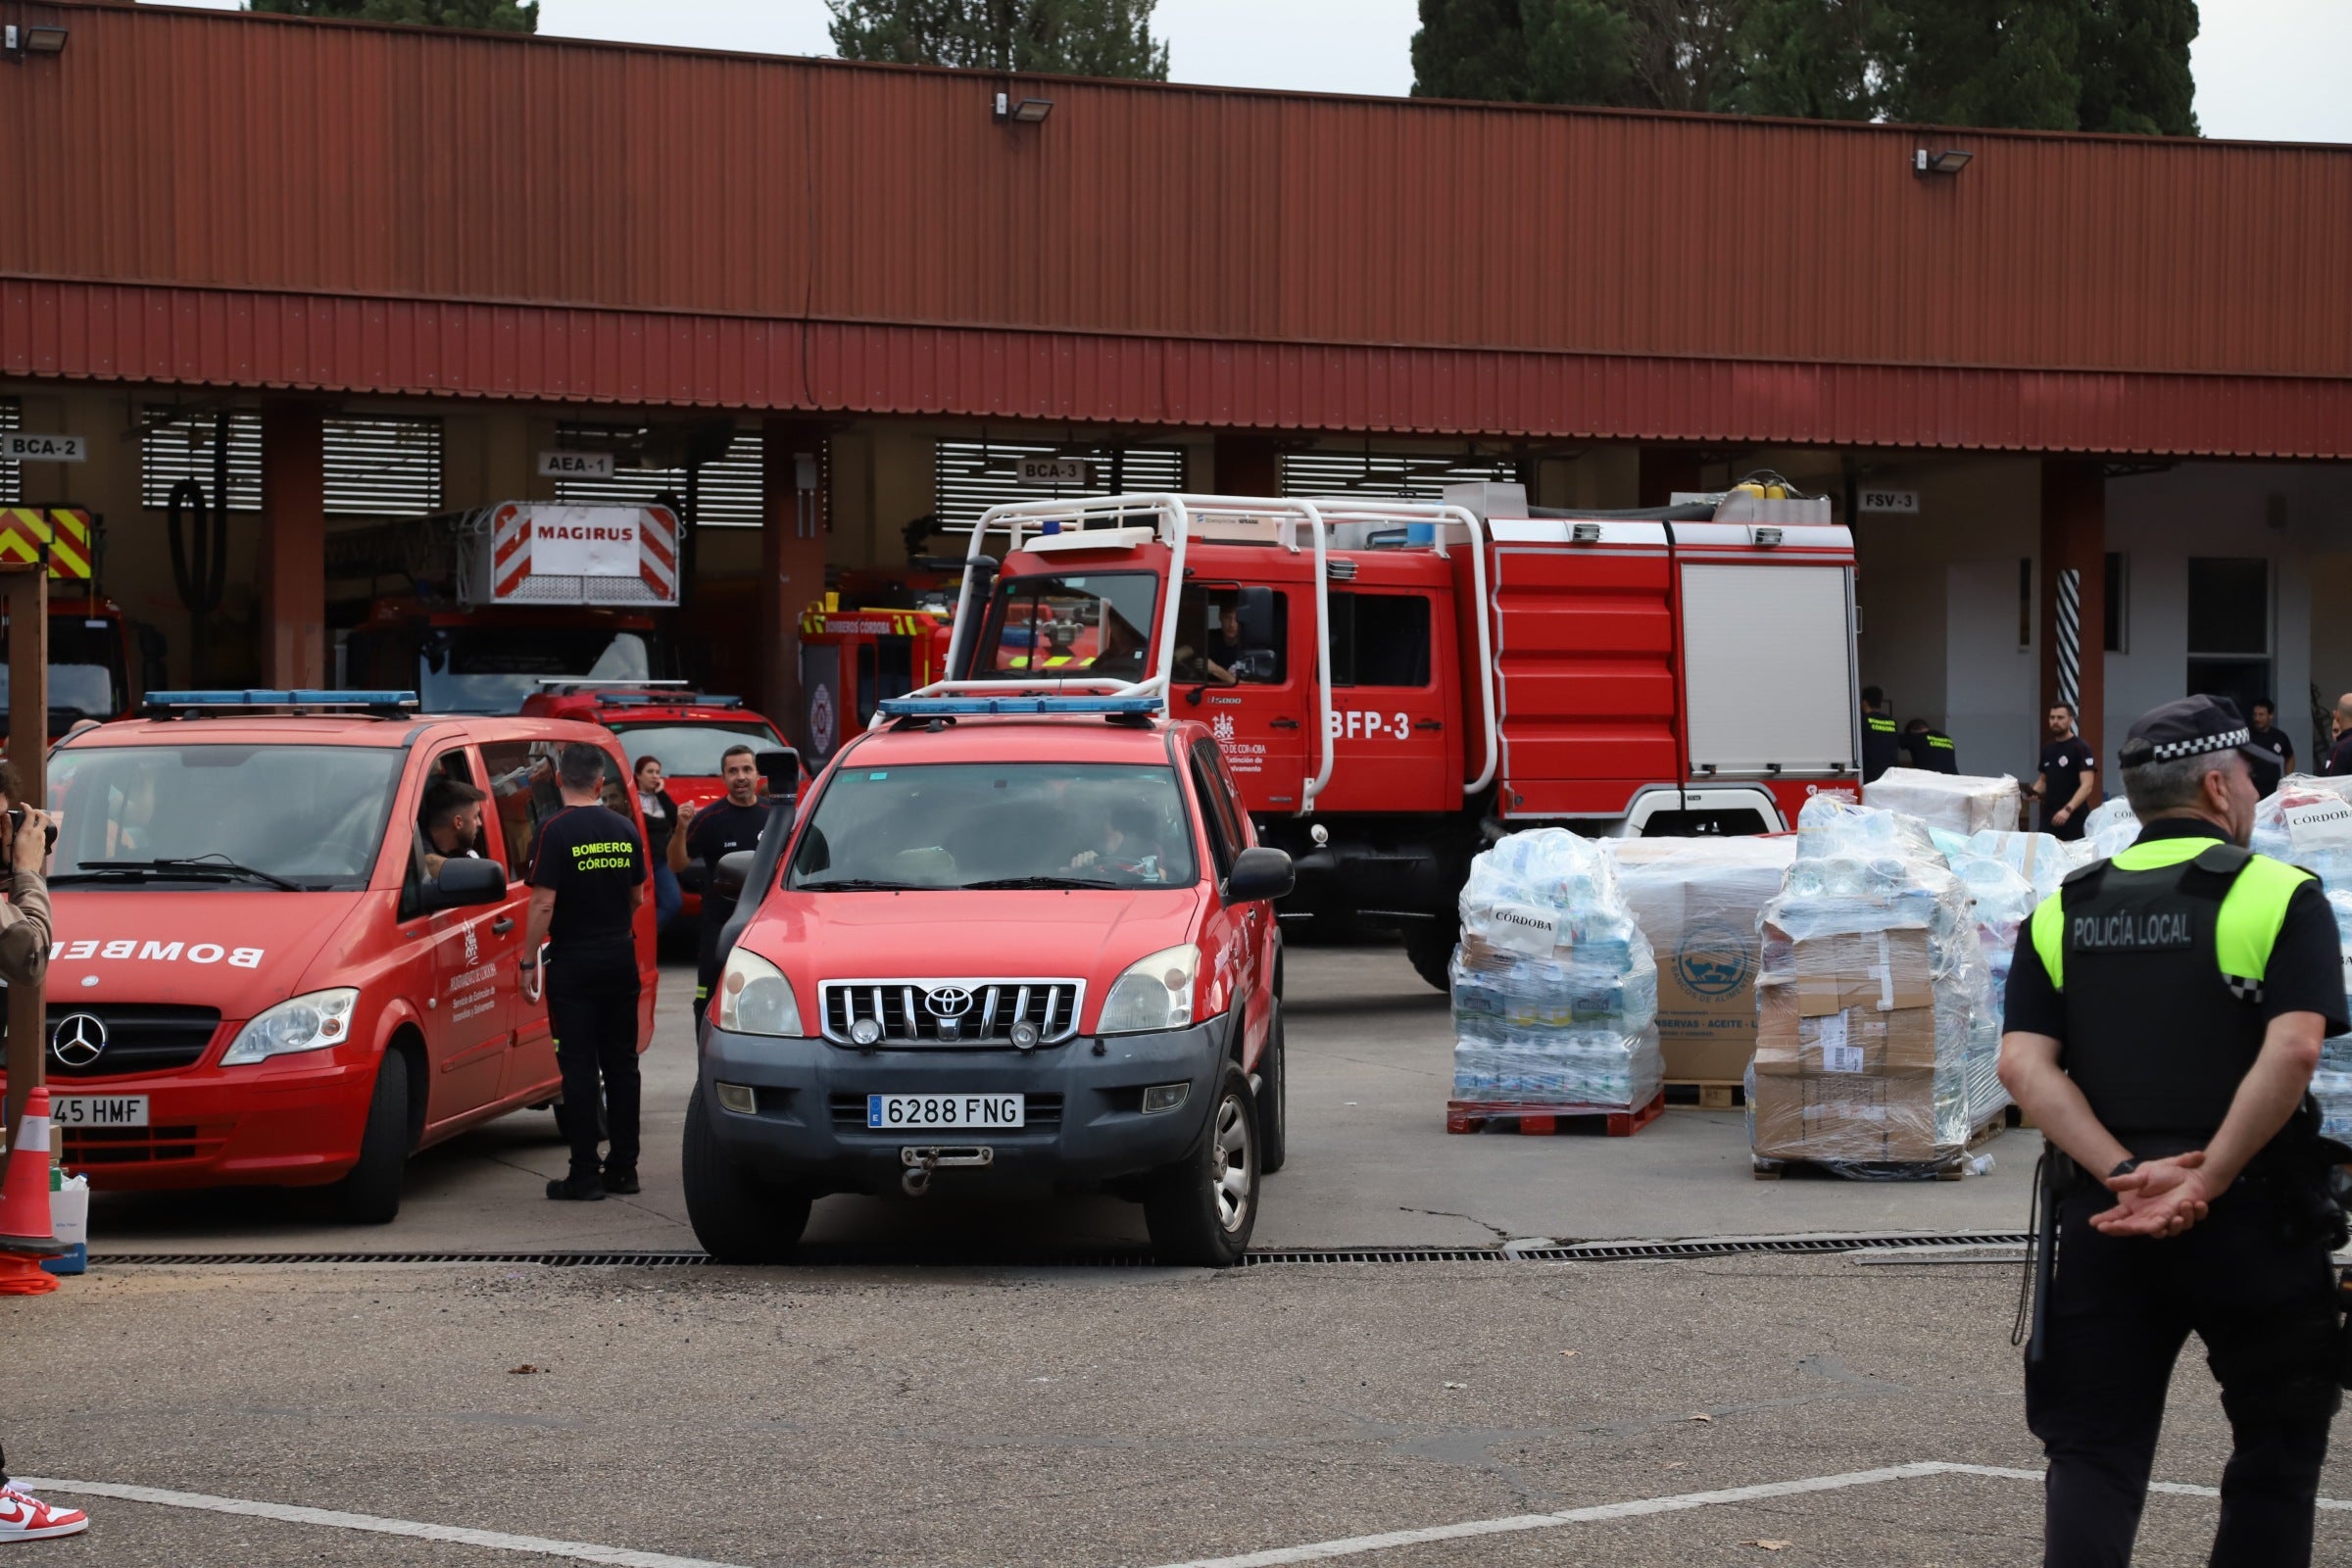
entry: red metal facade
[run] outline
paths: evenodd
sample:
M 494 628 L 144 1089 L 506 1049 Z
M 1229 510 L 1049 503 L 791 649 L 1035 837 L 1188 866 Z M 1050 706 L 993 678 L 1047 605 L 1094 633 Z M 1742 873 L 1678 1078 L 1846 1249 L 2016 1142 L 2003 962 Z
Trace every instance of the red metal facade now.
M 2329 456 L 2352 454 L 2352 150 L 1948 132 L 1978 157 L 1957 178 L 1915 178 L 1912 130 L 1342 99 L 1058 80 L 1025 86 L 1055 101 L 1042 126 L 993 124 L 990 76 L 65 3 L 68 51 L 11 73 L 0 97 L 0 161 L 40 175 L 0 185 L 0 373 L 399 393 L 1283 428 Z

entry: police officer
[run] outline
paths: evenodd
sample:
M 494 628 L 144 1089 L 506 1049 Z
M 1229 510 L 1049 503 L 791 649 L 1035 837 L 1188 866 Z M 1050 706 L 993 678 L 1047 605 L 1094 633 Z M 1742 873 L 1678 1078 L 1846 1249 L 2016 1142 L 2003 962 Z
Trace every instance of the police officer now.
M 2286 1568 L 2311 1562 L 2316 1490 L 2338 1394 L 2331 1247 L 2343 1234 L 2324 1192 L 2316 1111 L 2306 1096 L 2324 1036 L 2347 1029 L 2337 932 L 2316 877 L 2245 850 L 2256 805 L 2249 729 L 2229 701 L 2190 696 L 2144 714 L 2119 751 L 2126 792 L 2144 828 L 2130 849 L 2073 873 L 2021 932 L 2009 983 L 1999 1077 L 2066 1161 L 2054 1191 L 2059 1233 L 2042 1335 L 2026 1374 L 2028 1423 L 2046 1447 L 2045 1562 L 2075 1568 L 2122 1567 L 2131 1557 L 2175 1360 L 2192 1330 L 2202 1339 L 2233 1432 L 2234 1454 L 2225 1472 L 2214 1564 Z
M 550 1200 L 588 1200 L 638 1192 L 640 1077 L 638 1058 L 640 983 L 632 916 L 649 893 L 649 870 L 645 848 L 633 822 L 602 804 L 606 753 L 591 743 L 565 744 L 557 768 L 563 808 L 541 825 L 534 854 L 522 973 L 524 1000 L 534 1004 L 545 994 L 563 1083 L 570 1151 L 568 1176 L 546 1185 Z M 603 1106 L 611 1147 L 600 1167 L 597 1112 Z M 537 959 L 543 941 L 549 944 L 544 976 Z
M 770 812 L 760 800 L 760 781 L 756 753 L 748 744 L 730 747 L 721 757 L 721 777 L 727 793 L 723 800 L 707 808 L 682 807 L 666 853 L 672 872 L 685 871 L 688 856 L 700 858 L 706 867 L 699 933 L 698 977 L 693 1008 L 698 1031 L 719 965 L 719 942 L 722 928 L 734 912 L 737 901 L 717 895 L 714 888 L 716 864 L 728 853 L 756 848 Z
M 1899 761 L 1900 740 L 1897 726 L 1881 688 L 1872 685 L 1861 692 L 1862 778 L 1865 783 L 1873 781 Z

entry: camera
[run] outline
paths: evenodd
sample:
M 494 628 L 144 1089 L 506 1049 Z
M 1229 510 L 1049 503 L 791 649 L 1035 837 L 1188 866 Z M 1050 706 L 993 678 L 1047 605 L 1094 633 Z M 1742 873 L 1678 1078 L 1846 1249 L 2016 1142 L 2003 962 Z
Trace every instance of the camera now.
M 24 807 L 14 807 L 7 813 L 13 831 L 21 831 L 24 823 L 25 813 Z M 46 829 L 46 848 L 53 852 L 56 842 L 56 823 L 50 822 Z

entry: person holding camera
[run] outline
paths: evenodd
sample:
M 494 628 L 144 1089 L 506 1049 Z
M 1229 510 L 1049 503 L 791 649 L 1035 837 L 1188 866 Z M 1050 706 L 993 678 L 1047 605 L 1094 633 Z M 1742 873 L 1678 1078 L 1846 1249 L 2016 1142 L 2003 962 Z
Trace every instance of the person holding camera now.
M 38 808 L 18 806 L 23 794 L 22 777 L 14 764 L 0 760 L 0 857 L 8 866 L 6 902 L 0 904 L 0 979 L 12 986 L 41 986 L 52 944 L 52 918 L 43 872 L 55 832 L 53 817 Z M 0 1544 L 65 1537 L 85 1531 L 89 1522 L 84 1511 L 53 1507 L 12 1486 L 5 1471 L 5 1451 L 0 1451 Z

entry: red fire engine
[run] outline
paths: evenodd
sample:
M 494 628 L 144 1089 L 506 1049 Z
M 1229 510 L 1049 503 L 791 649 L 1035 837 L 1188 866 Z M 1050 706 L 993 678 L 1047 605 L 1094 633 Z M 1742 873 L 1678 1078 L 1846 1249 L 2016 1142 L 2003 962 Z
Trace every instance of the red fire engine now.
M 1551 822 L 1593 834 L 1741 833 L 1782 829 L 1814 792 L 1855 789 L 1858 752 L 1852 540 L 1822 500 L 1781 498 L 1747 486 L 1717 499 L 1638 514 L 1563 514 L 1529 508 L 1517 485 L 1457 486 L 1443 504 L 1152 495 L 1025 504 L 993 509 L 973 534 L 947 679 L 916 695 L 1038 689 L 1059 674 L 1136 694 L 1166 692 L 1172 713 L 1205 722 L 1223 750 L 1264 842 L 1293 853 L 1300 889 L 1292 913 L 1328 909 L 1396 922 L 1421 974 L 1442 987 L 1469 858 L 1499 833 Z M 983 547 L 1009 538 L 1001 564 Z
M 49 580 L 48 731 L 53 741 L 81 719 L 109 720 L 128 715 L 133 702 L 129 627 L 120 607 L 100 591 L 96 574 L 103 529 L 89 512 L 72 507 L 0 508 L 0 560 L 46 564 Z M 6 699 L 5 625 L 0 622 L 0 706 Z M 0 735 L 5 733 L 5 715 L 0 713 Z

